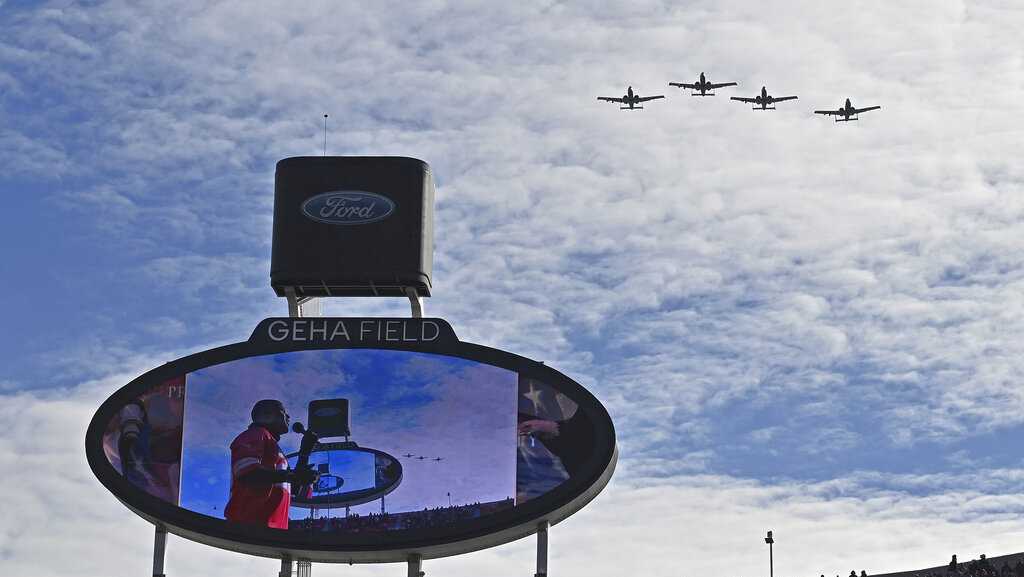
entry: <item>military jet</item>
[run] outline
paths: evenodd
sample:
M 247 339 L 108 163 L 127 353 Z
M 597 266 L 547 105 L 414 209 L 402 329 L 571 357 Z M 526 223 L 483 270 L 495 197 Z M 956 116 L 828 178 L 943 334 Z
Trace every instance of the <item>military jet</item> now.
M 767 94 L 766 88 L 762 85 L 761 94 L 753 98 L 735 97 L 729 97 L 733 100 L 754 104 L 753 110 L 775 110 L 774 104 L 778 102 L 797 99 L 797 96 L 773 97 Z
M 843 121 L 858 120 L 857 115 L 860 113 L 878 109 L 880 109 L 880 106 L 873 106 L 859 109 L 853 107 L 849 98 L 847 98 L 844 106 L 836 110 L 817 110 L 813 112 L 816 114 L 820 114 L 829 116 L 834 115 L 838 117 L 834 120 L 837 122 Z M 840 116 L 843 118 L 838 118 Z
M 669 85 L 677 87 L 690 89 L 698 92 L 691 92 L 691 96 L 713 96 L 715 93 L 710 91 L 718 88 L 730 86 L 736 86 L 737 82 L 719 83 L 711 83 L 707 81 L 704 72 L 701 72 L 698 80 L 695 84 L 683 83 L 678 83 L 670 82 Z
M 437 457 L 433 459 L 433 461 L 438 462 L 444 460 L 443 457 Z
M 660 95 L 644 97 L 640 97 L 639 95 L 634 93 L 630 85 L 627 90 L 627 93 L 620 98 L 612 97 L 596 97 L 600 101 L 616 102 L 627 106 L 620 106 L 620 110 L 630 110 L 643 109 L 643 106 L 635 106 L 639 103 L 657 99 L 664 98 L 664 95 Z
M 406 458 L 411 458 L 415 456 L 414 454 L 409 453 L 402 455 Z

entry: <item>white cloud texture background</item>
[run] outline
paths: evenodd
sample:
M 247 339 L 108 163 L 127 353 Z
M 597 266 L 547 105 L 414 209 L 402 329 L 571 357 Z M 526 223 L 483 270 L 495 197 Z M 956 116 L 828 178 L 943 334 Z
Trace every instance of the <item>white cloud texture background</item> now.
M 1024 92 L 1023 8 L 1017 2 L 918 2 L 458 3 L 12 2 L 0 3 L 0 241 L 8 316 L 2 336 L 0 461 L 26 489 L 4 492 L 0 558 L 18 574 L 146 572 L 151 544 L 144 521 L 134 518 L 93 480 L 81 451 L 85 424 L 100 401 L 132 377 L 178 355 L 246 338 L 258 319 L 286 311 L 268 287 L 273 166 L 282 157 L 322 153 L 322 113 L 329 113 L 328 154 L 412 155 L 430 162 L 438 179 L 434 292 L 426 311 L 449 320 L 461 338 L 544 360 L 585 384 L 607 405 L 617 425 L 622 460 L 612 487 L 589 507 L 552 531 L 552 570 L 564 575 L 729 573 L 743 576 L 765 570 L 764 530 L 776 531 L 779 575 L 890 571 L 937 565 L 956 552 L 963 558 L 1021 551 L 1024 408 L 1022 167 Z M 274 564 L 172 540 L 169 573 L 274 573 Z M 529 541 L 427 565 L 428 573 L 512 575 L 532 571 Z M 329 302 L 329 315 L 406 314 L 404 302 Z M 641 112 L 622 112 L 594 97 L 621 95 L 628 84 L 642 94 L 666 94 Z M 692 98 L 667 82 L 692 82 L 702 70 L 714 81 L 739 81 L 713 98 Z M 752 96 L 764 84 L 770 93 L 800 95 L 772 112 L 754 112 L 727 96 Z M 848 96 L 856 106 L 882 105 L 856 122 L 836 124 L 809 111 L 839 106 Z M 317 573 L 392 574 L 399 567 L 316 567 Z

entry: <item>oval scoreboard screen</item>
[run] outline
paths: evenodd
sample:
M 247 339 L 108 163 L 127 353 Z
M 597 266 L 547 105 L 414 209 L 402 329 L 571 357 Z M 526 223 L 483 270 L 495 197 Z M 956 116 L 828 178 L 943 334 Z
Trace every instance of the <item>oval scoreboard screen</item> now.
M 203 543 L 250 554 L 328 562 L 403 562 L 412 552 L 429 559 L 495 546 L 534 533 L 542 520 L 554 524 L 583 507 L 608 483 L 616 462 L 615 434 L 606 410 L 586 389 L 551 367 L 507 352 L 459 341 L 448 324 L 438 319 L 336 318 L 275 318 L 262 321 L 248 341 L 198 353 L 158 367 L 130 382 L 103 403 L 91 421 L 86 438 L 87 458 L 98 479 L 134 512 L 173 533 Z M 290 430 L 296 421 L 310 424 L 305 437 Z M 284 470 L 308 470 L 302 479 Z

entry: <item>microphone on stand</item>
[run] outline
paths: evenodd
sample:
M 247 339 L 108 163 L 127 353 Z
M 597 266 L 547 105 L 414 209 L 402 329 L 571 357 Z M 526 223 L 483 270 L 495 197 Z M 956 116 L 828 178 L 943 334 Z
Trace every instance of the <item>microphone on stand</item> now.
M 306 429 L 301 422 L 295 422 L 292 426 L 292 431 L 303 436 L 300 444 L 300 448 L 296 463 L 295 470 L 304 470 L 309 468 L 309 458 L 312 451 L 318 441 L 318 436 L 315 432 Z M 292 497 L 305 498 L 308 491 L 309 485 L 299 485 L 297 486 L 292 486 Z

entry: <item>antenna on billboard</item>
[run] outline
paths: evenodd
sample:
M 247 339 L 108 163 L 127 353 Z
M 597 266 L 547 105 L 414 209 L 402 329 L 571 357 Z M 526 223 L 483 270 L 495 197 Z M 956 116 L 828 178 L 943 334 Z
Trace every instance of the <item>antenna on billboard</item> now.
M 328 114 L 325 113 L 323 116 L 324 120 L 324 127 L 323 152 L 323 156 L 326 157 L 327 141 L 327 124 Z

